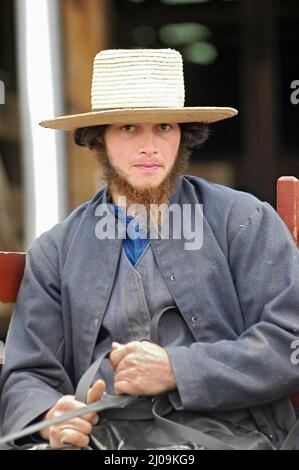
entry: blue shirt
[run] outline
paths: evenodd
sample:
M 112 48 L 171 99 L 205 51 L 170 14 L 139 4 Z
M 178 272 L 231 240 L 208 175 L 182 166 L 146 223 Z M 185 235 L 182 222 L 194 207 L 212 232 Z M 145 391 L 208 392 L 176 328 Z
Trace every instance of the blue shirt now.
M 114 211 L 115 216 L 117 219 L 121 215 L 122 219 L 126 224 L 126 237 L 124 240 L 123 245 L 126 255 L 132 266 L 135 266 L 137 262 L 145 250 L 149 243 L 149 239 L 142 237 L 140 228 L 138 223 L 135 224 L 135 233 L 138 235 L 135 237 L 133 239 L 128 231 L 128 227 L 129 223 L 133 220 L 133 217 L 124 214 L 123 210 L 118 206 L 111 204 Z

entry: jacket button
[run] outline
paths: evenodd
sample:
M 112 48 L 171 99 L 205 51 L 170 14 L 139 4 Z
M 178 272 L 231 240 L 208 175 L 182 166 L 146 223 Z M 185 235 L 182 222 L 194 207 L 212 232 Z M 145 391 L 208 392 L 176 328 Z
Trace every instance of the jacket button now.
M 198 324 L 199 318 L 198 320 L 198 316 L 194 315 L 195 316 L 192 316 L 191 320 L 194 325 L 197 324 Z
M 170 277 L 170 278 L 173 282 L 175 280 L 175 276 L 172 274 Z

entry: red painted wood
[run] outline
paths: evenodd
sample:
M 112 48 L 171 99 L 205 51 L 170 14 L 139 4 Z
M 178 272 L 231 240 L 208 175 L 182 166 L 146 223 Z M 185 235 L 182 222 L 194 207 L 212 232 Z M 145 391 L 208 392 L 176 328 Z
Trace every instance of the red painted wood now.
M 277 211 L 280 216 L 287 226 L 294 240 L 298 247 L 299 241 L 298 233 L 299 217 L 299 181 L 296 177 L 289 176 L 278 178 L 277 187 Z
M 294 240 L 299 248 L 299 186 L 299 181 L 297 178 L 290 176 L 286 176 L 278 178 L 277 187 L 277 211 L 280 216 L 287 226 Z M 291 397 L 293 404 L 295 408 L 299 409 L 299 391 Z M 298 315 L 299 313 L 299 304 L 298 306 Z
M 0 252 L 0 301 L 8 303 L 12 303 L 15 302 L 20 284 L 23 276 L 25 264 L 26 253 L 12 253 Z

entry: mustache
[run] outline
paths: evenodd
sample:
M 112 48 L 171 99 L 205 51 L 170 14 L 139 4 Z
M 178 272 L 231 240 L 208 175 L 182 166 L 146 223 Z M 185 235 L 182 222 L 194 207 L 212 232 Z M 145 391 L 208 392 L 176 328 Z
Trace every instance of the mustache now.
M 139 158 L 138 160 L 134 161 L 133 162 L 133 166 L 140 165 L 151 165 L 164 166 L 164 161 L 161 159 L 157 157 L 153 158 Z

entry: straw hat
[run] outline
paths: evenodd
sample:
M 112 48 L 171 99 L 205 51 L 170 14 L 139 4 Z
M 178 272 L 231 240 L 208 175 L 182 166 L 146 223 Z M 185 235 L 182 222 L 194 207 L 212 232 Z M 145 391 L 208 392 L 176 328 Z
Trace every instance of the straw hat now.
M 121 122 L 131 123 L 138 122 L 173 122 L 177 123 L 190 122 L 199 122 L 210 123 L 232 117 L 238 113 L 235 109 L 227 107 L 184 107 L 184 81 L 182 56 L 178 51 L 171 49 L 114 49 L 102 51 L 96 55 L 94 62 L 91 96 L 92 112 L 59 117 L 41 122 L 40 125 L 44 127 L 62 130 L 73 130 L 77 128 Z

